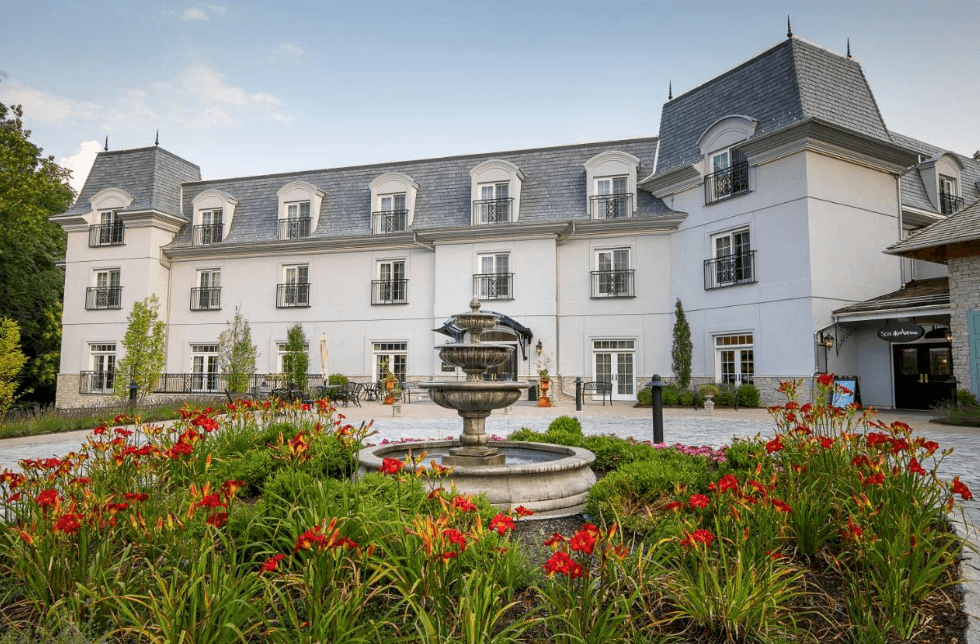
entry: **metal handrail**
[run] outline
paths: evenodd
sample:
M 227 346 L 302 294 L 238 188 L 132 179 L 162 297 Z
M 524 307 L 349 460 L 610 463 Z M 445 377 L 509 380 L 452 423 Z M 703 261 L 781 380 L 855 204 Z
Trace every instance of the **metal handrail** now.
M 480 225 L 503 223 L 512 222 L 512 210 L 513 198 L 506 198 L 502 199 L 478 200 L 473 201 L 474 217 L 474 223 Z
M 406 231 L 407 227 L 408 209 L 401 209 L 399 210 L 390 210 L 376 211 L 372 213 L 372 232 L 375 234 L 383 234 Z
M 190 309 L 194 311 L 207 310 L 221 310 L 221 287 L 199 287 L 191 289 L 190 304 Z
M 952 214 L 963 208 L 964 202 L 963 198 L 948 193 L 940 192 L 940 209 L 942 214 Z
M 283 219 L 279 221 L 279 229 L 278 240 L 284 240 L 305 238 L 310 236 L 312 219 L 308 217 L 303 218 Z
M 407 304 L 407 289 L 408 279 L 394 279 L 390 280 L 372 280 L 372 305 Z
M 79 394 L 94 394 L 113 393 L 114 389 L 114 371 L 84 371 L 79 373 Z
M 221 242 L 223 234 L 223 224 L 213 224 L 209 225 L 203 225 L 193 226 L 192 235 L 192 244 L 195 246 L 208 245 Z
M 125 226 L 121 221 L 108 225 L 94 225 L 89 227 L 89 247 L 96 247 L 116 245 L 120 245 L 124 243 L 124 234 Z
M 709 290 L 726 287 L 757 282 L 756 269 L 755 250 L 704 260 L 704 290 Z
M 86 301 L 85 306 L 86 310 L 117 309 L 121 309 L 121 294 L 122 286 L 116 287 L 91 287 L 86 289 Z
M 514 273 L 484 273 L 484 274 L 473 274 L 473 295 L 481 300 L 510 300 L 514 299 L 513 281 Z
M 635 269 L 620 269 L 618 270 L 591 271 L 591 295 L 592 299 L 611 298 L 620 298 L 635 297 L 634 280 Z
M 612 219 L 629 218 L 633 216 L 633 193 L 615 193 L 617 194 L 595 195 L 590 198 L 590 215 L 592 219 Z
M 287 283 L 287 284 L 277 284 L 276 308 L 310 307 L 310 283 Z
M 748 171 L 748 161 L 742 161 L 732 165 L 728 168 L 722 169 L 708 175 L 704 178 L 704 189 L 705 203 L 710 204 L 724 198 L 749 192 Z

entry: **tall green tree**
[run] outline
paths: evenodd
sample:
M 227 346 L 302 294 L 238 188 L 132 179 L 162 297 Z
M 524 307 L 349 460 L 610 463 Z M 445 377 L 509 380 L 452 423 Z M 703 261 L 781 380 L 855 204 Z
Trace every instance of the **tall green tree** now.
M 290 383 L 305 391 L 307 387 L 307 373 L 309 364 L 308 345 L 301 323 L 296 323 L 287 330 L 286 352 L 283 358 L 283 366 Z
M 20 334 L 18 324 L 11 319 L 0 318 L 0 418 L 3 417 L 17 398 L 18 376 L 27 358 L 20 349 Z
M 685 390 L 690 385 L 692 363 L 693 347 L 690 328 L 680 299 L 678 298 L 675 305 L 675 322 L 673 328 L 673 340 L 671 353 L 672 361 L 672 371 L 677 380 L 678 386 Z
M 240 312 L 240 308 L 236 307 L 234 318 L 228 322 L 226 329 L 219 334 L 218 338 L 219 342 L 218 357 L 219 365 L 222 371 L 226 375 L 228 391 L 235 393 L 243 393 L 247 390 L 251 376 L 256 372 L 257 347 L 252 340 L 249 322 Z
M 116 366 L 114 384 L 116 396 L 128 397 L 130 383 L 135 382 L 142 398 L 157 386 L 165 364 L 165 324 L 158 319 L 159 301 L 155 294 L 141 301 L 134 302 L 133 308 L 127 318 L 128 324 L 122 343 L 126 353 Z
M 59 361 L 61 318 L 60 304 L 63 296 L 64 272 L 55 264 L 65 257 L 66 237 L 60 226 L 49 221 L 49 216 L 67 211 L 75 194 L 68 184 L 69 171 L 59 166 L 52 156 L 44 156 L 41 149 L 29 140 L 32 131 L 24 129 L 22 107 L 0 104 L 0 247 L 0 316 L 14 320 L 20 328 L 20 347 L 28 359 L 23 379 L 23 387 L 34 390 L 35 400 L 53 400 Z

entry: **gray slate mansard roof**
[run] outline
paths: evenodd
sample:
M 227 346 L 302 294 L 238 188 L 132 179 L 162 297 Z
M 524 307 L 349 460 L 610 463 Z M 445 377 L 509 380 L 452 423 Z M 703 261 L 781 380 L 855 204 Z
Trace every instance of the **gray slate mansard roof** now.
M 310 233 L 312 238 L 341 238 L 371 234 L 371 181 L 387 172 L 400 172 L 408 175 L 419 184 L 411 230 L 420 231 L 444 228 L 471 226 L 471 169 L 488 159 L 503 159 L 515 164 L 525 175 L 521 193 L 519 222 L 537 223 L 589 218 L 587 207 L 585 162 L 600 152 L 616 150 L 626 152 L 640 159 L 639 178 L 653 169 L 657 138 L 646 138 L 461 156 L 195 182 L 184 185 L 182 211 L 187 219 L 193 211 L 192 198 L 208 189 L 222 190 L 238 200 L 229 234 L 222 243 L 253 243 L 278 239 L 278 190 L 292 181 L 307 181 L 324 192 L 318 228 Z M 673 213 L 662 201 L 644 191 L 638 191 L 638 217 L 653 217 Z M 191 245 L 191 226 L 184 226 L 172 246 Z
M 716 121 L 729 115 L 743 115 L 759 121 L 756 136 L 777 130 L 808 118 L 814 118 L 866 136 L 887 141 L 891 140 L 873 95 L 859 63 L 794 36 L 749 60 L 664 104 L 661 118 L 660 133 L 661 143 L 656 175 L 660 175 L 701 160 L 698 139 Z
M 937 208 L 932 203 L 926 193 L 922 178 L 917 168 L 913 168 L 902 176 L 901 183 L 902 201 L 903 205 L 931 212 L 938 212 Z M 962 163 L 964 167 L 960 177 L 960 191 L 966 205 L 980 197 L 980 163 L 971 158 L 954 153 Z M 890 132 L 893 142 L 919 153 L 925 160 L 948 151 L 921 141 L 894 132 Z
M 201 176 L 199 167 L 161 148 L 155 146 L 145 148 L 100 152 L 97 157 L 78 197 L 65 215 L 85 215 L 91 208 L 90 200 L 95 195 L 108 188 L 123 189 L 135 199 L 122 213 L 153 210 L 173 216 L 180 216 L 179 199 L 179 184 L 191 181 L 199 181 Z

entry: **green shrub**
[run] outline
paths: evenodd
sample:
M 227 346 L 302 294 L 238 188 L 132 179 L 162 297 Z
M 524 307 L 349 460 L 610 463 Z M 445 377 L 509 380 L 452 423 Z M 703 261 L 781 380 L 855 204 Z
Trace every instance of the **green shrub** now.
M 506 439 L 512 441 L 535 442 L 548 442 L 547 434 L 536 432 L 526 427 L 522 427 L 521 429 L 510 434 Z
M 681 390 L 678 395 L 679 399 L 678 402 L 681 406 L 693 406 L 694 402 L 694 392 L 687 390 Z
M 310 443 L 311 451 L 310 459 L 301 465 L 300 469 L 318 478 L 346 479 L 353 474 L 354 467 L 351 456 L 340 441 L 333 434 L 324 434 L 311 439 Z
M 285 506 L 296 505 L 306 505 L 306 492 L 316 484 L 316 478 L 307 472 L 291 468 L 283 468 L 268 478 L 262 487 L 263 495 L 267 500 L 271 500 L 275 503 L 280 503 Z
M 273 423 L 263 429 L 256 438 L 256 446 L 264 446 L 268 444 L 274 444 L 278 443 L 280 432 L 285 440 L 293 439 L 300 430 L 295 424 L 287 422 L 281 422 L 279 423 Z
M 975 396 L 969 390 L 963 389 L 958 389 L 956 393 L 957 403 L 959 406 L 976 407 L 980 404 Z
M 328 385 L 345 385 L 349 383 L 349 379 L 347 376 L 337 373 L 339 374 L 330 374 L 328 377 Z
M 735 438 L 725 451 L 726 462 L 720 465 L 719 471 L 721 475 L 738 471 L 748 472 L 755 470 L 760 458 L 764 459 L 766 454 L 765 445 L 757 441 Z
M 652 404 L 652 394 L 650 389 L 646 388 L 638 391 L 637 394 L 637 403 L 640 405 L 648 406 Z
M 719 387 L 713 384 L 707 384 L 699 387 L 699 391 L 702 395 L 706 396 L 711 395 L 717 397 L 720 391 Z
M 676 384 L 671 384 L 662 389 L 663 395 L 663 403 L 666 405 L 676 405 L 680 404 L 680 396 L 679 398 L 680 391 Z
M 736 394 L 738 401 L 740 407 L 759 407 L 761 398 L 758 388 L 751 384 L 746 383 L 742 385 L 737 389 Z
M 731 388 L 726 387 L 719 390 L 714 399 L 717 405 L 734 406 L 736 398 L 735 393 Z
M 582 437 L 582 429 L 581 424 L 578 419 L 568 416 L 563 415 L 553 420 L 549 426 L 548 433 L 557 432 L 562 432 L 576 434 Z

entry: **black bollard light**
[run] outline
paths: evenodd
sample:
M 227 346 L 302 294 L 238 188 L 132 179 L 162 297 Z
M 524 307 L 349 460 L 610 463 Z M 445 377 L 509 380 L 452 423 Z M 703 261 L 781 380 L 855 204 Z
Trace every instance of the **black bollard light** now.
M 138 385 L 132 380 L 129 386 L 129 402 L 131 407 L 135 408 L 137 399 Z
M 575 382 L 575 393 L 576 411 L 582 411 L 582 384 L 581 377 L 576 377 Z
M 667 386 L 662 380 L 660 374 L 653 374 L 651 381 L 645 385 L 651 389 L 651 397 L 653 420 L 653 444 L 659 444 L 664 442 L 663 431 L 663 410 L 662 389 Z

